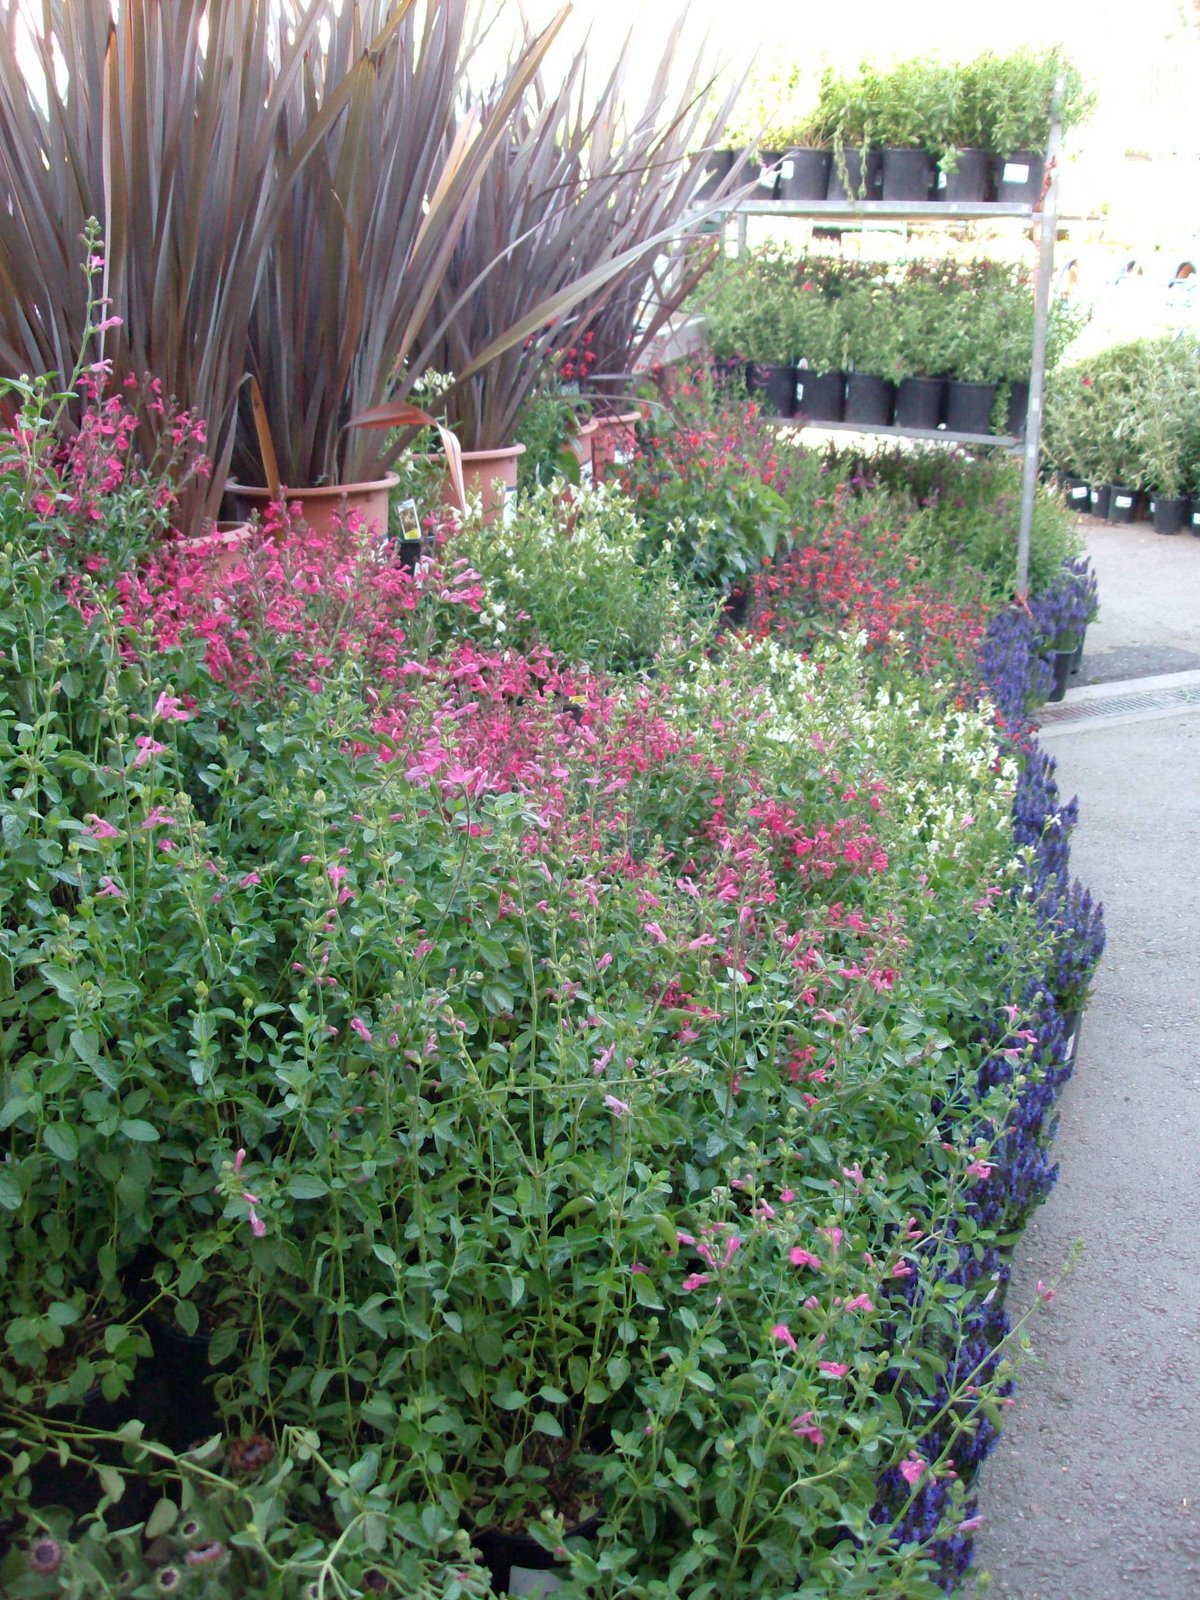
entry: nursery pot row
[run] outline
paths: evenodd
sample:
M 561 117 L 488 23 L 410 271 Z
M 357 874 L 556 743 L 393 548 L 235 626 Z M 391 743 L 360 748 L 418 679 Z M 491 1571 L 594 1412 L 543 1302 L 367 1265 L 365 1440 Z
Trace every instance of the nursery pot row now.
M 1114 524 L 1130 524 L 1144 512 L 1156 532 L 1166 535 L 1178 534 L 1187 525 L 1195 536 L 1200 537 L 1200 497 L 1148 495 L 1131 486 L 1112 484 L 1090 485 L 1084 480 L 1069 474 L 1059 474 L 1059 486 L 1068 504 L 1082 514 L 1087 513 Z
M 1001 203 L 1012 205 L 1035 205 L 1041 196 L 1044 177 L 1044 157 L 1038 153 L 1020 150 L 1000 159 L 979 148 L 956 149 L 942 165 L 931 151 L 915 147 L 844 148 L 839 154 L 829 149 L 795 148 L 784 151 L 763 150 L 745 169 L 746 182 L 758 181 L 758 198 L 796 204 L 815 201 L 880 200 L 899 202 Z M 699 195 L 709 197 L 734 168 L 735 151 L 715 151 L 709 161 L 709 176 Z
M 936 430 L 942 427 L 957 433 L 989 435 L 997 386 L 943 378 L 909 377 L 897 385 L 881 376 L 867 373 L 816 373 L 807 368 L 751 363 L 746 370 L 747 391 L 759 397 L 764 410 L 784 418 L 800 416 L 811 422 L 843 421 L 872 426 L 898 425 L 906 428 Z

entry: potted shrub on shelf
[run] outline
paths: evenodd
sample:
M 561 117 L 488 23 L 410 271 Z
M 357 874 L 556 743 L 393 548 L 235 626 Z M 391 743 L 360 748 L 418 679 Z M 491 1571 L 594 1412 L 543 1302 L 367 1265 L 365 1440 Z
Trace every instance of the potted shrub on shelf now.
M 1096 99 L 1061 47 L 1044 50 L 1024 47 L 1005 56 L 985 52 L 973 65 L 980 137 L 994 158 L 996 199 L 1011 204 L 1036 204 L 1041 194 L 1048 137 L 1055 112 L 1057 84 L 1064 86 L 1058 105 L 1059 124 L 1064 133 L 1088 117 Z
M 891 425 L 896 386 L 891 375 L 897 370 L 899 346 L 892 295 L 887 285 L 863 283 L 852 286 L 841 298 L 847 368 L 845 420 L 872 426 Z
M 875 99 L 878 74 L 864 66 L 857 75 L 838 75 L 830 67 L 822 76 L 815 115 L 819 125 L 827 131 L 833 155 L 829 180 L 828 199 L 840 201 L 878 200 L 882 191 L 882 154 L 877 141 L 875 123 Z
M 804 279 L 794 292 L 791 304 L 790 346 L 796 361 L 796 412 L 811 421 L 840 421 L 845 410 L 846 349 L 845 314 L 840 297 L 825 293 L 811 279 Z
M 932 197 L 935 173 L 933 152 L 942 149 L 949 141 L 955 90 L 955 69 L 932 59 L 916 58 L 902 62 L 875 79 L 872 101 L 874 139 L 882 146 L 882 199 L 919 202 Z
M 944 286 L 925 270 L 911 269 L 893 294 L 894 350 L 892 377 L 897 384 L 895 421 L 900 426 L 934 430 L 941 426 L 945 404 L 950 343 Z

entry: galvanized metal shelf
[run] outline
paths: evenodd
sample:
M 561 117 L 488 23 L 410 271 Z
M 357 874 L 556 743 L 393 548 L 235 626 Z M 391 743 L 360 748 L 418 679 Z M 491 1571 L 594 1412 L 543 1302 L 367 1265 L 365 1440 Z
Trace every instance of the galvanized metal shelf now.
M 981 202 L 885 201 L 821 201 L 803 202 L 754 200 L 745 202 L 730 211 L 738 217 L 750 215 L 851 221 L 890 220 L 911 222 L 925 220 L 941 222 L 1016 219 L 1030 220 L 1039 215 L 1031 205 Z
M 781 419 L 784 425 L 799 431 L 806 428 L 818 430 L 886 436 L 977 447 L 993 447 L 1012 451 L 1024 448 L 1024 438 L 1019 436 L 962 432 L 945 429 L 933 429 L 844 421 L 831 421 L 795 416 L 789 419 Z

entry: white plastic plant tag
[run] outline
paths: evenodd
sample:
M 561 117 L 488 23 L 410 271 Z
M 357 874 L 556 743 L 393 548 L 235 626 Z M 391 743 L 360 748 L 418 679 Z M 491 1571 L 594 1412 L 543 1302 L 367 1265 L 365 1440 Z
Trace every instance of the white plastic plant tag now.
M 1200 512 L 1194 512 L 1191 517 L 1191 524 L 1196 527 L 1200 527 Z
M 936 187 L 939 191 L 944 190 L 947 186 L 947 173 L 943 170 L 939 170 Z
M 759 179 L 759 185 L 765 188 L 773 189 L 780 171 L 777 166 L 772 165 L 762 167 Z
M 780 165 L 779 171 L 781 178 L 785 181 L 789 181 L 794 177 L 795 171 L 795 161 L 789 158 L 784 160 Z
M 1024 184 L 1029 181 L 1030 173 L 1029 164 L 1008 162 L 1004 164 L 1002 180 L 1005 184 Z
M 559 1591 L 562 1587 L 562 1580 L 549 1571 L 529 1569 L 513 1566 L 510 1569 L 508 1592 L 515 1596 L 541 1596 Z
M 515 523 L 516 517 L 518 492 L 516 486 L 505 486 L 505 495 L 501 518 L 502 526 L 509 527 Z
M 1129 509 L 1133 503 L 1132 497 L 1125 495 L 1118 495 L 1113 497 L 1113 504 L 1118 509 Z
M 419 543 L 421 536 L 420 521 L 415 499 L 409 498 L 399 503 L 397 508 L 401 539 L 405 543 Z
M 1071 491 L 1071 499 L 1076 500 L 1089 498 L 1089 490 L 1084 486 L 1076 486 Z

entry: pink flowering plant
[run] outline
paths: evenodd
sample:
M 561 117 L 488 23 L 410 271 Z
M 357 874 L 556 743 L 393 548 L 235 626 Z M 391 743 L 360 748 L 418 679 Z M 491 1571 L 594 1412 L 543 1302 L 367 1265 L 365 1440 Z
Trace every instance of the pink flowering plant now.
M 95 1518 L 77 1541 L 46 1490 L 46 1461 L 65 1452 L 102 1512 L 125 1501 L 143 1589 L 157 1536 L 177 1558 L 218 1543 L 208 1593 L 479 1593 L 467 1537 L 529 1528 L 552 1549 L 594 1513 L 600 1532 L 566 1549 L 568 1595 L 937 1596 L 953 1578 L 971 1519 L 970 1474 L 1005 1401 L 1008 1346 L 994 1312 L 1025 1190 L 1000 1188 L 1023 1096 L 1046 1082 L 1026 1004 L 988 1030 L 999 996 L 1025 993 L 1060 948 L 1020 889 L 1010 823 L 1017 769 L 938 652 L 882 662 L 868 628 L 789 649 L 775 636 L 714 648 L 664 565 L 634 562 L 628 511 L 603 496 L 583 510 L 555 568 L 548 498 L 505 538 L 522 577 L 490 568 L 477 531 L 452 532 L 412 571 L 354 524 L 322 537 L 273 515 L 233 571 L 170 539 L 132 563 L 88 557 L 122 535 L 128 496 L 157 492 L 130 467 L 89 504 L 59 494 L 63 463 L 42 453 L 1 475 L 0 719 L 5 729 L 0 872 L 0 1305 L 9 1360 L 0 1371 L 0 1452 L 12 1469 L 0 1516 L 21 1519 L 19 1594 L 54 1594 L 59 1571 L 106 1583 L 126 1553 Z M 120 1398 L 183 1340 L 196 1370 L 195 1404 L 157 1415 L 140 1390 L 96 1433 L 57 1403 Z M 603 581 L 610 626 L 588 637 L 586 594 Z M 754 460 L 773 473 L 775 443 L 747 418 Z M 51 1572 L 33 1560 L 41 1539 L 68 1546 Z M 703 457 L 734 502 L 733 465 Z

